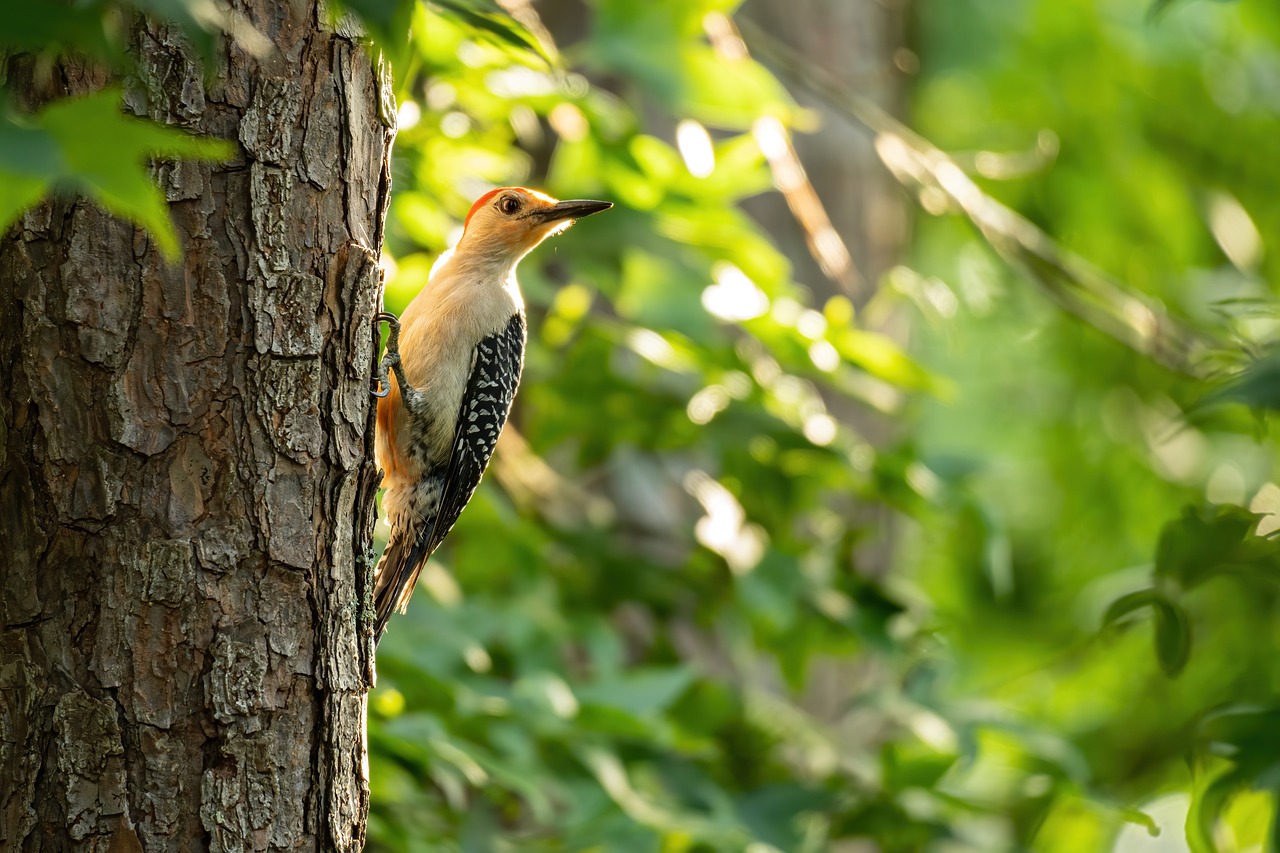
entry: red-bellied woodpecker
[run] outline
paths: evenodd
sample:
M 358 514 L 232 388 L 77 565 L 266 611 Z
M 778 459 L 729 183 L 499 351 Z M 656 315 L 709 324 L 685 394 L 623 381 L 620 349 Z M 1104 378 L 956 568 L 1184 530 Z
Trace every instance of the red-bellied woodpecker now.
M 374 638 L 380 638 L 393 611 L 404 611 L 423 566 L 451 528 L 478 486 L 508 415 L 521 375 L 526 333 L 524 305 L 514 272 L 519 261 L 547 237 L 561 232 L 579 218 L 611 208 L 611 202 L 587 200 L 558 201 L 532 189 L 509 187 L 490 191 L 475 202 L 466 219 L 463 235 L 453 252 L 436 262 L 425 286 L 397 319 L 383 312 L 375 319 L 391 324 L 386 353 L 378 371 L 382 387 L 377 413 L 376 451 L 385 490 L 383 505 L 391 528 L 390 539 L 376 569 L 374 591 L 376 615 Z

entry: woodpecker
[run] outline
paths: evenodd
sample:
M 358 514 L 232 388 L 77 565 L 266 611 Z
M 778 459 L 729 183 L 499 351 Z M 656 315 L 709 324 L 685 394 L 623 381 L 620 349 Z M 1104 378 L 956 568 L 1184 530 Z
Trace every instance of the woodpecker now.
M 526 336 L 524 304 L 515 274 L 519 261 L 546 238 L 566 230 L 575 220 L 613 207 L 609 201 L 559 200 L 523 187 L 503 187 L 482 195 L 469 210 L 459 244 L 435 263 L 426 284 L 399 316 L 379 312 L 374 321 L 390 325 L 386 353 L 379 367 L 376 452 L 383 475 L 383 505 L 392 532 L 374 574 L 375 642 L 381 637 L 393 611 L 404 612 L 422 568 L 454 524 L 482 478 L 508 414 L 520 379 Z

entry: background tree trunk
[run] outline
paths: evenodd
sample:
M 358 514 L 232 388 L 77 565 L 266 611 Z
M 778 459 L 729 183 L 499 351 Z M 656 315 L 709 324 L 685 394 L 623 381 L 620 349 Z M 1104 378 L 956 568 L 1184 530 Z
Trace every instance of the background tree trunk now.
M 240 8 L 277 51 L 257 60 L 232 45 L 223 47 L 210 75 L 174 30 L 140 24 L 134 48 L 139 71 L 125 98 L 135 112 L 195 131 L 240 141 L 241 155 L 231 164 L 165 163 L 156 167 L 184 248 L 181 260 L 168 265 L 147 235 L 83 200 L 56 200 L 35 208 L 0 241 L 0 558 L 0 850 L 359 850 L 369 794 L 362 772 L 367 644 L 362 644 L 376 475 L 371 459 L 371 315 L 375 309 L 394 106 L 389 86 L 354 39 L 326 31 L 315 3 L 251 1 Z M 100 87 L 105 75 L 70 61 L 41 76 L 34 62 L 9 61 L 9 87 L 31 104 Z
M 906 198 L 900 186 L 878 159 L 871 134 L 789 77 L 785 69 L 772 68 L 801 105 L 812 111 L 820 124 L 812 132 L 794 134 L 795 149 L 834 228 L 847 247 L 861 284 L 857 292 L 845 293 L 861 304 L 873 293 L 881 275 L 899 260 L 907 235 Z M 914 71 L 916 59 L 905 46 L 908 0 L 746 0 L 738 15 L 790 47 L 834 81 L 873 100 L 894 114 L 903 113 L 907 74 Z M 743 204 L 793 263 L 795 278 L 811 287 L 820 300 L 841 291 L 823 272 L 807 247 L 806 236 L 780 194 L 763 194 Z M 769 66 L 767 57 L 756 57 Z
M 860 308 L 875 294 L 881 277 L 900 259 L 909 234 L 905 193 L 876 155 L 872 134 L 788 76 L 786 68 L 773 69 L 799 103 L 819 120 L 814 132 L 793 134 L 795 151 L 834 229 L 847 248 L 855 271 L 852 289 L 826 275 L 810 250 L 810 239 L 780 193 L 768 193 L 747 200 L 744 205 L 792 262 L 794 276 L 812 290 L 817 306 L 833 295 L 849 296 Z M 898 115 L 904 112 L 908 74 L 915 72 L 916 58 L 905 46 L 909 0 L 745 0 L 738 16 L 786 45 L 828 77 Z M 878 753 L 884 732 L 867 726 L 860 716 L 849 712 L 856 698 L 880 677 L 869 657 L 827 658 L 811 662 L 801 707 L 818 719 L 830 724 L 848 753 Z M 885 505 L 853 504 L 842 509 L 861 517 L 865 530 L 878 532 L 860 540 L 846 570 L 875 576 L 890 570 L 896 517 Z M 900 427 L 894 422 L 836 395 L 827 395 L 826 402 L 842 423 L 851 425 L 872 442 L 887 444 Z M 877 330 L 902 339 L 906 330 L 892 317 L 881 317 Z M 770 59 L 757 56 L 767 66 Z

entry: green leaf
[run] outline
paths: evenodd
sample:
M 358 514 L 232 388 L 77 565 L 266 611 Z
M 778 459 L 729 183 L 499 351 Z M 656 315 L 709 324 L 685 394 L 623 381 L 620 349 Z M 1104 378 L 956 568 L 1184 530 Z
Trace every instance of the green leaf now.
M 912 788 L 930 788 L 935 786 L 946 772 L 956 763 L 958 756 L 954 751 L 940 750 L 918 739 L 904 738 L 896 742 L 886 744 L 883 750 L 882 763 L 886 789 L 897 791 Z
M 401 46 L 407 42 L 411 19 L 416 5 L 416 0 L 341 0 L 340 8 L 349 10 L 357 16 L 368 32 L 380 47 L 391 52 L 397 59 L 401 59 L 402 50 Z
M 1102 621 L 1104 630 L 1116 625 L 1128 616 L 1147 607 L 1153 608 L 1155 620 L 1155 637 L 1157 657 L 1163 671 L 1170 677 L 1174 677 L 1180 673 L 1189 658 L 1191 642 L 1191 630 L 1188 618 L 1181 606 L 1155 590 L 1148 588 L 1129 593 L 1113 601 L 1105 613 Z
M 7 228 L 25 208 L 50 189 L 85 193 L 111 212 L 147 227 L 166 257 L 173 260 L 180 250 L 165 198 L 148 173 L 147 165 L 150 158 L 184 158 L 215 161 L 230 159 L 236 148 L 224 140 L 194 137 L 184 132 L 120 112 L 120 91 L 112 87 L 82 98 L 55 101 L 38 114 L 28 117 L 0 116 L 0 229 Z
M 1214 840 L 1214 829 L 1231 796 L 1248 783 L 1247 773 L 1236 767 L 1219 775 L 1194 794 L 1186 819 L 1186 838 L 1194 853 L 1216 853 L 1218 847 Z
M 122 55 L 120 33 L 111 31 L 108 18 L 99 4 L 48 2 L 31 3 L 20 0 L 1 0 L 0 5 L 0 47 L 21 51 L 60 53 L 66 51 L 76 51 L 100 58 L 119 59 Z
M 1145 607 L 1154 605 L 1158 596 L 1154 589 L 1143 589 L 1122 596 L 1111 603 L 1104 615 L 1102 622 L 1104 629 L 1111 627 L 1130 614 Z
M 1232 379 L 1223 387 L 1208 396 L 1205 401 L 1205 405 L 1221 402 L 1232 402 L 1241 403 L 1252 408 L 1275 411 L 1280 410 L 1280 350 L 1273 350 L 1250 364 L 1237 376 Z
M 1272 549 L 1265 541 L 1254 536 L 1253 531 L 1262 516 L 1242 507 L 1229 505 L 1203 508 L 1187 507 L 1179 519 L 1164 526 L 1157 547 L 1155 570 L 1157 576 L 1175 580 L 1186 590 L 1206 580 L 1227 564 L 1259 556 L 1255 551 L 1268 551 Z M 1246 547 L 1256 543 L 1257 549 Z
M 1188 617 L 1180 605 L 1163 597 L 1156 597 L 1152 603 L 1155 608 L 1155 636 L 1157 657 L 1162 669 L 1168 677 L 1174 678 L 1182 671 L 1189 659 L 1192 639 L 1191 628 Z
M 432 0 L 433 4 L 439 7 L 473 29 L 491 36 L 519 50 L 534 53 L 549 65 L 555 64 L 537 39 L 495 3 L 478 0 Z
M 1213 752 L 1220 754 L 1234 754 L 1240 763 L 1247 764 L 1259 773 L 1272 766 L 1280 752 L 1280 706 L 1248 704 L 1241 703 L 1217 710 L 1203 720 L 1200 727 L 1200 738 L 1208 744 Z
M 4 176 L 4 186 L 0 188 L 0 232 L 9 226 L 25 209 L 39 201 L 44 195 L 48 187 L 48 181 L 36 178 L 14 174 Z M 4 175 L 3 167 L 0 167 L 0 175 Z
M 886 335 L 859 329 L 849 328 L 833 336 L 832 343 L 842 358 L 857 365 L 869 373 L 902 388 L 921 390 L 932 388 L 937 384 L 931 375 L 919 365 L 896 343 Z
M 176 25 L 202 58 L 207 68 L 212 68 L 219 35 L 225 33 L 233 35 L 240 47 L 257 57 L 271 50 L 270 42 L 250 25 L 245 17 L 224 4 L 197 0 L 130 0 L 126 2 L 65 2 L 49 2 L 28 3 L 0 0 L 0 46 L 24 52 L 41 52 L 54 55 L 81 54 L 107 60 L 117 67 L 124 67 L 130 25 L 136 10 L 156 19 Z

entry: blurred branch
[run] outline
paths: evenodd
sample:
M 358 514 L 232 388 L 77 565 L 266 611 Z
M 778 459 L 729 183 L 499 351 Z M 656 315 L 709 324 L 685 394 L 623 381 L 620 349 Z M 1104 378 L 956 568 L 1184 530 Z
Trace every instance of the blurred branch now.
M 1059 151 L 1058 136 L 1051 130 L 1043 129 L 1038 134 L 1035 144 L 1027 150 L 1007 152 L 979 151 L 973 152 L 951 152 L 950 158 L 967 172 L 974 172 L 989 180 L 1009 180 L 1024 177 L 1048 168 L 1053 162 Z
M 796 81 L 873 132 L 877 153 L 899 182 L 916 193 L 927 210 L 936 213 L 949 208 L 963 213 L 1000 257 L 1035 281 L 1056 304 L 1076 317 L 1171 370 L 1202 379 L 1210 373 L 1206 356 L 1223 346 L 1217 340 L 1172 316 L 1160 301 L 1136 293 L 1091 265 L 1088 261 L 1064 249 L 1030 221 L 984 193 L 953 159 L 867 98 L 847 90 L 808 59 L 749 22 L 742 23 L 753 50 Z
M 753 127 L 753 134 L 769 165 L 775 186 L 783 196 L 794 218 L 804 233 L 809 252 L 825 275 L 847 295 L 857 301 L 859 296 L 866 296 L 863 277 L 859 272 L 845 243 L 833 226 L 821 200 L 806 172 L 783 124 L 774 117 L 766 116 L 756 121 Z M 733 20 L 721 13 L 713 12 L 704 18 L 704 29 L 713 48 L 720 57 L 727 61 L 748 59 L 749 52 Z

